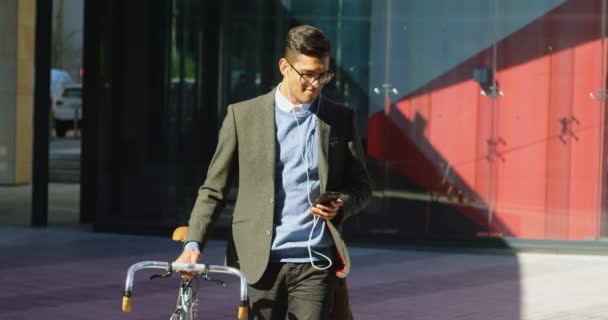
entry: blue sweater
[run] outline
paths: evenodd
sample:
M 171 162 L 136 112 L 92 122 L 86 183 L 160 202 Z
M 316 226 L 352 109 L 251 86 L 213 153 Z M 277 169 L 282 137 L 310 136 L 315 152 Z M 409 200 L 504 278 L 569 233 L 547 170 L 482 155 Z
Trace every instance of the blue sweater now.
M 276 148 L 275 199 L 274 236 L 271 248 L 271 261 L 275 262 L 298 263 L 305 263 L 310 261 L 309 254 L 307 249 L 310 232 L 313 225 L 313 216 L 309 212 L 310 205 L 307 189 L 310 193 L 310 201 L 314 202 L 319 195 L 318 150 L 318 138 L 316 126 L 316 117 L 313 112 L 314 106 L 306 106 L 294 114 L 275 106 L 276 140 Z M 333 242 L 330 233 L 326 230 L 324 220 L 320 219 L 315 228 L 311 243 L 312 249 L 331 257 L 330 253 Z M 325 260 L 314 253 L 312 257 L 314 261 Z M 306 168 L 308 164 L 308 180 L 306 174 Z M 303 151 L 306 162 L 301 155 Z M 299 129 L 295 117 L 299 123 Z

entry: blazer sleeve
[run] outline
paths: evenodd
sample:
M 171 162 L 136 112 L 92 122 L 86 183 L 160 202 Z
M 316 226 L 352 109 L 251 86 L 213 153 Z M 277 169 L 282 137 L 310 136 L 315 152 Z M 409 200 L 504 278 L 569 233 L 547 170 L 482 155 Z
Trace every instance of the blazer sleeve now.
M 233 108 L 230 104 L 227 109 L 227 113 L 219 133 L 217 148 L 208 168 L 207 176 L 203 185 L 199 188 L 198 195 L 191 213 L 186 241 L 196 241 L 201 244 L 200 249 L 202 250 L 206 243 L 210 230 L 217 219 L 221 211 L 225 207 L 226 198 L 237 170 L 238 154 L 238 141 L 236 133 L 235 117 Z
M 371 197 L 371 180 L 365 165 L 365 158 L 361 144 L 357 128 L 355 115 L 353 111 L 349 110 L 348 114 L 350 129 L 346 130 L 348 133 L 348 151 L 344 163 L 344 173 L 342 183 L 342 188 L 338 191 L 349 195 L 349 199 L 345 201 L 337 220 L 336 226 L 340 224 L 351 216 L 355 214 L 365 207 Z

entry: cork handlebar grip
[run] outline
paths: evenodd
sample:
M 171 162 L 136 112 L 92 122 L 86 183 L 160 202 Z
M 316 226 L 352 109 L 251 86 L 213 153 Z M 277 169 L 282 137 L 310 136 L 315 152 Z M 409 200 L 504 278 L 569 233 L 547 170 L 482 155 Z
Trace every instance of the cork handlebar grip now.
M 122 310 L 124 313 L 128 313 L 131 312 L 132 308 L 131 303 L 131 298 L 126 296 L 123 296 L 122 306 Z
M 238 320 L 247 320 L 248 314 L 248 310 L 247 306 L 240 306 L 238 310 Z

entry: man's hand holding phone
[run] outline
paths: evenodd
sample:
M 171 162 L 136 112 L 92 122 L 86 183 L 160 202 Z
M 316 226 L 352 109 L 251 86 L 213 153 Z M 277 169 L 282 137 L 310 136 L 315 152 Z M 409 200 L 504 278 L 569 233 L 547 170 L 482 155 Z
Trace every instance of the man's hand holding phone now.
M 343 204 L 343 194 L 336 192 L 324 192 L 315 202 L 309 211 L 311 214 L 319 217 L 326 220 L 330 220 L 334 218 L 340 208 Z

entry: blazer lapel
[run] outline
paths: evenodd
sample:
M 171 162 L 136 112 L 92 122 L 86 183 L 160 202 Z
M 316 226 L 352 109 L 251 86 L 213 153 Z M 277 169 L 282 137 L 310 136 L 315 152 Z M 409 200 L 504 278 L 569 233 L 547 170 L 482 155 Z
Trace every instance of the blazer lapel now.
M 318 153 L 319 159 L 319 170 L 320 192 L 323 193 L 326 191 L 327 182 L 328 178 L 328 164 L 329 156 L 328 152 L 331 127 L 326 120 L 326 115 L 323 107 L 319 105 L 317 126 L 318 134 L 318 142 L 319 148 Z
M 258 115 L 258 119 L 257 127 L 260 128 L 261 134 L 261 138 L 257 146 L 258 150 L 260 151 L 259 156 L 262 164 L 265 164 L 263 169 L 261 168 L 257 168 L 271 173 L 272 181 L 272 190 L 274 190 L 274 181 L 276 161 L 276 143 L 275 120 L 275 102 L 274 97 L 276 88 L 263 97 L 260 104 L 260 112 L 256 114 Z M 250 120 L 254 121 L 256 120 L 252 119 Z

